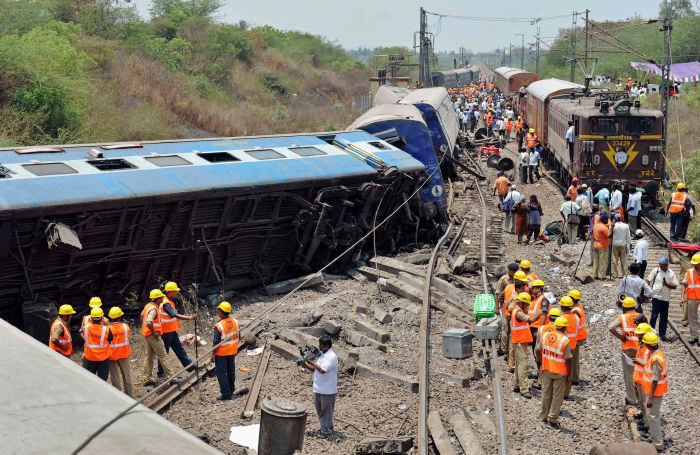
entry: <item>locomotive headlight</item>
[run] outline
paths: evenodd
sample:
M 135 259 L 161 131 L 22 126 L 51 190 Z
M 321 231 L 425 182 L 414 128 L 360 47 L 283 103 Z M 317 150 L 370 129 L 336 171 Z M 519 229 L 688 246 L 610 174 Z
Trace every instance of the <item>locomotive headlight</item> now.
M 642 156 L 642 164 L 646 166 L 647 165 L 649 164 L 649 156 L 645 154 L 645 155 Z
M 600 155 L 595 155 L 593 158 L 593 164 L 597 166 L 598 165 L 600 164 Z
M 615 161 L 619 164 L 621 165 L 626 163 L 627 159 L 627 153 L 623 151 L 618 151 L 615 155 Z

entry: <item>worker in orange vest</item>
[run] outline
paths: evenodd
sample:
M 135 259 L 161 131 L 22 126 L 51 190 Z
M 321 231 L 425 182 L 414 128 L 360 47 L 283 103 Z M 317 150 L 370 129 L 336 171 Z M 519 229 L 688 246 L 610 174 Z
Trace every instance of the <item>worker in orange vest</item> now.
M 489 109 L 485 115 L 484 116 L 484 121 L 487 129 L 487 133 L 488 137 L 489 137 L 493 136 L 493 127 L 494 119 L 493 112 Z
M 531 261 L 527 259 L 522 259 L 519 264 L 520 266 L 520 270 L 521 270 L 526 274 L 528 283 L 532 283 L 534 281 L 539 279 L 539 277 L 533 272 L 531 272 Z
M 682 182 L 677 184 L 677 191 L 672 193 L 669 201 L 666 207 L 666 212 L 670 214 L 670 234 L 671 240 L 675 241 L 682 237 L 682 229 L 684 216 L 689 197 L 685 186 Z
M 571 289 L 567 295 L 572 299 L 573 303 L 572 311 L 578 318 L 579 324 L 577 332 L 577 337 L 575 349 L 573 353 L 574 357 L 572 373 L 572 385 L 579 385 L 580 371 L 580 347 L 586 343 L 588 333 L 587 330 L 587 319 L 585 311 L 581 302 L 582 294 L 580 290 L 576 289 Z
M 505 291 L 510 285 L 514 284 L 514 275 L 518 270 L 520 266 L 516 263 L 510 263 L 508 267 L 507 273 L 501 276 L 497 282 L 495 290 L 495 296 L 497 308 L 505 308 L 504 301 L 504 297 Z M 509 322 L 502 309 L 501 314 L 502 318 L 501 333 L 499 344 L 499 354 L 504 355 L 508 349 L 508 328 Z
M 177 331 L 180 327 L 179 320 L 193 320 L 197 319 L 197 314 L 185 315 L 179 314 L 177 310 L 176 300 L 180 289 L 175 282 L 167 282 L 164 287 L 165 292 L 165 296 L 159 306 L 159 311 L 162 328 L 162 337 L 166 353 L 172 349 L 184 368 L 192 364 L 191 359 L 182 345 Z M 159 367 L 158 372 L 159 376 L 163 375 L 162 367 Z M 187 370 L 192 371 L 194 367 Z
M 649 356 L 645 366 L 642 387 L 644 395 L 647 415 L 647 424 L 652 441 L 658 451 L 663 451 L 665 448 L 661 424 L 661 415 L 660 410 L 663 398 L 669 391 L 667 362 L 664 353 L 658 348 L 659 340 L 659 336 L 653 332 L 649 332 L 644 335 L 642 341 L 649 350 Z
M 75 312 L 72 306 L 67 304 L 65 304 L 60 306 L 58 316 L 51 326 L 48 347 L 69 358 L 73 351 L 72 342 L 72 338 L 70 330 L 70 320 Z
M 645 402 L 642 387 L 644 371 L 650 352 L 646 344 L 640 343 L 634 359 L 634 364 L 633 383 L 634 381 L 636 395 L 639 403 L 643 404 Z M 646 407 L 642 404 L 640 412 L 635 415 L 636 419 L 642 420 L 641 425 L 638 422 L 638 429 L 641 431 L 646 431 L 649 429 L 646 425 Z M 635 330 L 635 334 L 640 338 L 645 334 L 653 330 L 650 324 L 642 322 L 638 324 Z
M 109 376 L 110 366 L 111 347 L 110 344 L 113 340 L 113 335 L 109 327 L 102 324 L 104 313 L 100 307 L 92 308 L 90 313 L 91 321 L 87 323 L 84 333 L 85 339 L 83 357 L 83 366 L 89 371 L 107 382 Z
M 689 343 L 692 345 L 698 344 L 698 340 L 700 325 L 698 319 L 698 309 L 700 306 L 700 253 L 695 253 L 691 259 L 691 267 L 686 272 L 682 282 L 684 289 L 684 295 L 686 316 L 690 333 L 690 338 Z
M 238 351 L 240 336 L 240 330 L 238 321 L 231 316 L 232 311 L 232 307 L 229 302 L 223 301 L 217 306 L 217 313 L 219 320 L 214 327 L 213 345 L 217 346 L 212 355 L 212 361 L 215 365 L 215 371 L 219 383 L 221 395 L 218 400 L 231 400 L 235 390 L 235 357 Z
M 526 145 L 530 152 L 531 153 L 533 152 L 538 138 L 534 128 L 529 128 L 528 134 L 526 136 Z
M 513 123 L 512 116 L 508 116 L 505 122 L 504 129 L 505 127 L 505 134 L 506 142 L 509 142 L 511 138 L 511 132 L 513 129 Z
M 504 294 L 504 304 L 502 308 L 502 314 L 505 318 L 505 325 L 507 326 L 508 330 L 506 337 L 508 349 L 507 354 L 507 360 L 510 371 L 515 371 L 515 355 L 514 353 L 510 330 L 511 322 L 510 324 L 513 308 L 519 304 L 518 297 L 520 293 L 528 293 L 529 289 L 527 285 L 527 280 L 525 274 L 521 271 L 519 271 L 514 274 L 513 284 L 506 287 Z
M 578 330 L 580 323 L 579 318 L 573 311 L 573 301 L 568 295 L 562 297 L 559 302 L 562 312 L 562 317 L 566 318 L 569 323 L 567 326 L 565 333 L 569 340 L 572 353 L 572 364 L 576 362 L 577 348 Z M 570 373 L 567 377 L 566 390 L 565 398 L 569 397 L 572 384 L 572 376 Z
M 533 340 L 536 340 L 539 328 L 543 325 L 546 319 L 545 315 L 547 311 L 548 303 L 544 298 L 543 291 L 545 284 L 543 280 L 536 279 L 530 283 L 530 288 L 531 302 L 526 313 L 530 316 L 534 318 L 530 324 L 530 328 Z M 534 355 L 534 341 L 532 347 Z
M 159 363 L 162 367 L 166 376 L 171 377 L 174 373 L 169 360 L 161 337 L 162 333 L 162 325 L 160 316 L 159 307 L 165 297 L 164 293 L 159 289 L 152 289 L 149 295 L 150 301 L 146 303 L 141 313 L 141 331 L 147 344 L 146 361 L 144 365 L 144 386 L 156 384 L 153 375 L 153 366 L 156 356 Z
M 111 321 L 110 327 L 113 337 L 111 344 L 110 369 L 110 377 L 112 385 L 119 390 L 123 390 L 126 395 L 133 397 L 133 385 L 131 376 L 130 361 L 131 348 L 130 343 L 130 338 L 131 330 L 128 324 L 122 321 L 123 312 L 120 308 L 115 306 L 109 309 L 108 317 Z
M 635 406 L 639 404 L 637 400 L 634 386 L 633 375 L 634 370 L 633 361 L 636 355 L 639 345 L 638 338 L 635 332 L 637 325 L 635 320 L 639 314 L 635 309 L 637 307 L 637 303 L 634 298 L 628 296 L 623 299 L 622 306 L 623 314 L 618 315 L 617 319 L 613 321 L 609 327 L 610 333 L 621 341 L 621 359 L 625 384 L 626 400 L 626 404 L 630 406 Z
M 529 325 L 534 319 L 527 314 L 527 309 L 531 302 L 531 296 L 527 293 L 523 292 L 518 295 L 517 305 L 513 309 L 511 316 L 511 341 L 512 341 L 515 360 L 515 383 L 514 392 L 519 392 L 525 398 L 529 399 L 532 397 L 529 391 L 530 386 L 528 378 L 528 360 L 527 349 L 529 344 L 533 343 L 533 340 Z
M 542 355 L 542 405 L 539 417 L 542 422 L 546 422 L 554 428 L 561 428 L 558 420 L 561 407 L 566 394 L 567 380 L 571 373 L 572 355 L 569 338 L 564 334 L 570 321 L 561 315 L 554 322 L 555 330 L 546 332 L 537 342 L 536 351 Z
M 80 333 L 81 337 L 85 340 L 85 330 L 86 326 L 91 320 L 91 314 L 85 314 L 81 322 Z M 92 297 L 89 302 L 89 306 L 90 312 L 94 308 L 101 308 L 103 303 L 100 297 Z M 103 317 L 101 323 L 108 326 L 109 324 L 108 319 Z
M 522 116 L 518 116 L 518 117 L 515 123 L 515 133 L 518 144 L 518 150 L 519 152 L 522 148 L 524 136 L 524 123 L 522 119 Z

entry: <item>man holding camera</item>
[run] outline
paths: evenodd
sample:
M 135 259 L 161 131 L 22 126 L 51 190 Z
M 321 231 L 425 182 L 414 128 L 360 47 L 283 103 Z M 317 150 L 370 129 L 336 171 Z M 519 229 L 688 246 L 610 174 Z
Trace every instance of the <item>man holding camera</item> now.
M 327 438 L 333 434 L 333 424 L 332 420 L 337 392 L 338 359 L 332 348 L 332 339 L 329 335 L 324 335 L 319 338 L 319 348 L 321 355 L 314 360 L 306 360 L 302 366 L 308 370 L 313 372 L 313 389 L 315 397 L 315 406 L 320 422 L 320 437 Z

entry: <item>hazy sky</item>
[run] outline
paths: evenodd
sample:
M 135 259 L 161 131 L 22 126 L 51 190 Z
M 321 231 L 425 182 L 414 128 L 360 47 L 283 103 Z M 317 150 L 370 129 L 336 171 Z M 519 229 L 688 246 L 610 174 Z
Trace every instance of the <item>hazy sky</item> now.
M 656 17 L 660 0 L 575 0 L 571 1 L 541 0 L 506 0 L 477 2 L 468 0 L 352 0 L 347 1 L 329 0 L 225 0 L 225 5 L 220 11 L 218 19 L 224 22 L 236 22 L 244 20 L 254 25 L 271 25 L 278 28 L 304 31 L 323 36 L 348 48 L 394 45 L 413 46 L 413 33 L 419 28 L 419 7 L 424 6 L 428 11 L 448 15 L 490 17 L 502 16 L 511 17 L 541 18 L 568 14 L 568 17 L 542 21 L 535 26 L 527 22 L 500 22 L 465 20 L 428 16 L 428 25 L 435 35 L 435 50 L 457 50 L 460 45 L 475 51 L 485 51 L 514 44 L 520 45 L 520 37 L 515 37 L 516 32 L 525 34 L 525 43 L 534 41 L 533 36 L 540 25 L 542 37 L 553 37 L 559 28 L 571 26 L 571 12 L 591 9 L 590 16 L 592 20 L 623 19 L 637 14 L 645 18 Z M 132 0 L 145 17 L 148 13 L 150 0 Z

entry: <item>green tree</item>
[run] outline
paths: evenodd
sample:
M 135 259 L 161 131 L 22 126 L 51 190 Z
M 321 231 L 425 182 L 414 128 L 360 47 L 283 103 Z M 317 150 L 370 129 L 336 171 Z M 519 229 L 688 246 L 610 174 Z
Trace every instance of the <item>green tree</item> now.
M 668 16 L 674 19 L 685 17 L 690 17 L 695 16 L 692 3 L 690 0 L 664 0 L 659 7 L 659 17 L 663 18 Z
M 212 17 L 223 5 L 223 0 L 153 0 L 150 9 L 151 15 L 155 17 L 163 17 L 170 16 L 174 11 L 179 10 L 183 11 L 192 16 Z

